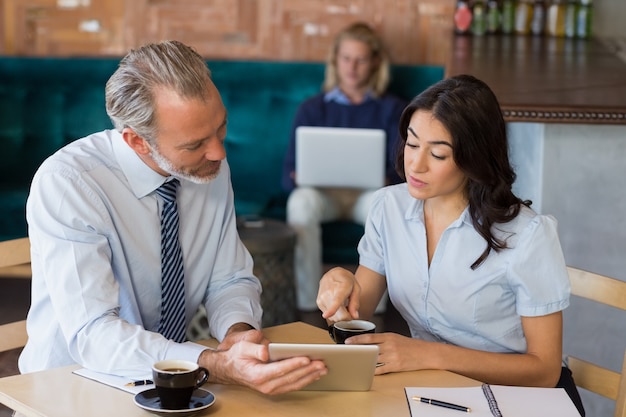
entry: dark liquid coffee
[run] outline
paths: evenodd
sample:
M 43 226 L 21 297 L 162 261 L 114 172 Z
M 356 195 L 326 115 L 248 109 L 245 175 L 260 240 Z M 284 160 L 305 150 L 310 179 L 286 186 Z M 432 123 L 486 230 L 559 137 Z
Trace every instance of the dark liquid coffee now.
M 188 372 L 189 370 L 190 369 L 174 368 L 169 368 L 167 369 L 163 369 L 163 372 Z
M 347 338 L 357 335 L 375 332 L 375 325 L 369 322 L 361 320 L 355 320 L 353 321 L 344 321 L 336 323 L 333 325 L 329 326 L 329 334 L 334 341 L 339 344 L 343 344 Z
M 356 326 L 340 326 L 342 327 L 337 327 L 342 330 L 353 331 L 367 331 L 368 329 Z

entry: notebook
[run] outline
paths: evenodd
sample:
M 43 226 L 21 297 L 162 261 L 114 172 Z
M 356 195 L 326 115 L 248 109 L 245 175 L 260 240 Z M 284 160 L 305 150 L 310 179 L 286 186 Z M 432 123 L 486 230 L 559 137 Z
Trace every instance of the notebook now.
M 298 186 L 376 189 L 385 185 L 386 135 L 384 130 L 372 129 L 299 126 L 296 130 L 296 182 Z
M 372 384 L 379 351 L 378 346 L 374 345 L 313 344 L 269 343 L 269 352 L 271 361 L 297 356 L 306 356 L 312 359 L 323 360 L 329 372 L 323 377 L 307 386 L 302 390 L 317 391 L 368 391 Z
M 452 387 L 446 388 L 424 387 L 404 387 L 411 416 L 458 416 L 464 414 L 456 410 L 452 410 L 443 406 L 433 405 L 413 399 L 417 397 L 441 401 L 470 408 L 472 417 L 523 417 L 538 416 L 579 417 L 581 416 L 563 388 L 545 388 L 510 386 L 492 385 L 486 385 L 475 387 Z

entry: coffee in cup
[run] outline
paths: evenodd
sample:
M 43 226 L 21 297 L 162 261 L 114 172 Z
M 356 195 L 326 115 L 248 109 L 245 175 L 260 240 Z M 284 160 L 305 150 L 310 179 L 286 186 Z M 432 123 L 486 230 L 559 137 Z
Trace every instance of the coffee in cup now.
M 339 344 L 344 344 L 346 339 L 350 337 L 362 334 L 371 333 L 375 333 L 376 326 L 374 323 L 364 320 L 349 320 L 347 321 L 339 321 L 329 326 L 329 334 L 334 341 Z
M 154 383 L 163 409 L 177 410 L 180 409 L 188 409 L 190 405 L 190 401 L 194 390 L 201 386 L 207 381 L 209 374 L 208 370 L 191 361 L 179 360 L 163 360 L 154 364 L 152 368 L 152 374 Z

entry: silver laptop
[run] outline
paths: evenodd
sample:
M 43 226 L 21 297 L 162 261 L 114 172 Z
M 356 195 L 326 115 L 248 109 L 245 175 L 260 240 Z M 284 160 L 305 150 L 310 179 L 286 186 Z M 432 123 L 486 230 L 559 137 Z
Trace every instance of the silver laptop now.
M 377 189 L 385 185 L 386 137 L 385 131 L 380 129 L 371 129 L 299 126 L 296 130 L 296 182 L 298 186 L 349 188 L 368 189 Z
M 306 356 L 312 359 L 324 361 L 329 372 L 316 381 L 303 388 L 303 390 L 314 391 L 368 391 L 371 387 L 376 367 L 379 350 L 377 345 L 316 344 L 315 344 L 270 343 L 268 347 L 271 361 L 279 360 L 296 356 Z

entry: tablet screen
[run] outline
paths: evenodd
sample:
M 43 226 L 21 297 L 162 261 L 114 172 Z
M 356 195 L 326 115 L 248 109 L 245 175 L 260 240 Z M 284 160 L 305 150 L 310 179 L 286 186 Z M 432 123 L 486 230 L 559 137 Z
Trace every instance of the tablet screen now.
M 378 357 L 378 346 L 374 345 L 315 344 L 269 343 L 270 360 L 274 361 L 297 356 L 306 356 L 312 359 L 325 361 L 329 373 L 302 389 L 307 390 L 330 391 L 368 391 L 371 387 Z

